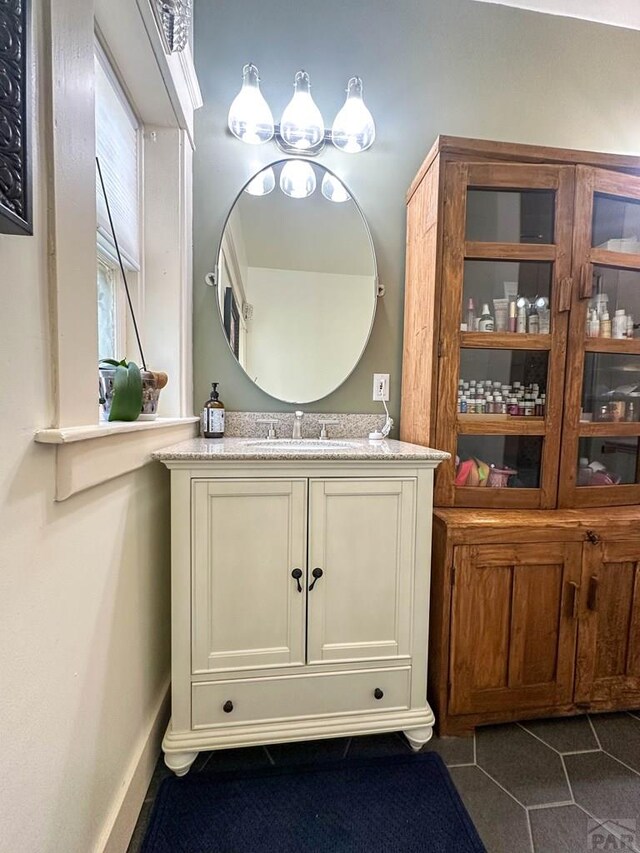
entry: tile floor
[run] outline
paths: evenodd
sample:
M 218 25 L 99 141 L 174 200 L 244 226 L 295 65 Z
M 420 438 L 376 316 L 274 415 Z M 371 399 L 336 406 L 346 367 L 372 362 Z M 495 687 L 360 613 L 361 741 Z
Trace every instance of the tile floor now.
M 591 850 L 640 851 L 640 711 L 528 722 L 480 728 L 473 738 L 434 738 L 424 749 L 436 750 L 442 757 L 489 853 L 584 853 Z M 220 769 L 249 769 L 263 766 L 406 752 L 410 750 L 401 734 L 391 734 L 242 749 L 200 754 L 190 772 L 205 774 Z M 160 758 L 127 853 L 139 852 L 160 781 L 170 774 Z

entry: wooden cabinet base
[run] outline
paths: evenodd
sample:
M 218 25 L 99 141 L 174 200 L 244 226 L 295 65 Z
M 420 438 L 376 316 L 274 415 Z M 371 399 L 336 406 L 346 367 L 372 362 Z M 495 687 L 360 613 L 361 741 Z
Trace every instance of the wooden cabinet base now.
M 470 734 L 477 725 L 600 711 L 640 708 L 640 506 L 592 511 L 491 511 L 435 510 L 428 697 L 435 710 L 440 735 Z

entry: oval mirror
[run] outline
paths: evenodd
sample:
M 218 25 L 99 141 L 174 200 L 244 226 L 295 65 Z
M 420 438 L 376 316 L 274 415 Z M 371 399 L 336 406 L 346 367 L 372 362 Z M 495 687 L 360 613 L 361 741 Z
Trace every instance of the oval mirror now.
M 239 364 L 259 388 L 277 399 L 291 403 L 306 403 L 323 398 L 343 383 L 355 368 L 367 344 L 374 319 L 377 297 L 376 263 L 370 232 L 361 210 L 343 183 L 323 166 L 303 160 L 291 159 L 276 162 L 259 172 L 240 192 L 226 221 L 218 254 L 216 282 L 219 312 L 227 341 Z

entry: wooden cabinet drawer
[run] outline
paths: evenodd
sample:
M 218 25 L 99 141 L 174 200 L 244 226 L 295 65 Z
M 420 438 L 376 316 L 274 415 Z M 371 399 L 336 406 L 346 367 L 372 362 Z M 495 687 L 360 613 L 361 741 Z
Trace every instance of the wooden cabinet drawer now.
M 194 683 L 192 687 L 192 728 L 197 729 L 220 725 L 298 717 L 345 713 L 384 711 L 409 708 L 410 697 L 411 667 L 366 670 L 327 674 L 323 673 L 281 677 Z

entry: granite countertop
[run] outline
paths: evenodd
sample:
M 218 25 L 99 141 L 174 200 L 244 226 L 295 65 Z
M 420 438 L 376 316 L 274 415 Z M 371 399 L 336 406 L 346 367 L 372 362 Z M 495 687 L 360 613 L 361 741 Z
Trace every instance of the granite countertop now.
M 352 438 L 320 440 L 308 439 L 290 440 L 226 437 L 222 439 L 210 439 L 198 438 L 185 441 L 153 452 L 152 458 L 163 462 L 174 461 L 200 461 L 253 460 L 257 461 L 336 460 L 442 461 L 451 457 L 448 453 L 422 446 L 394 440 L 370 441 L 365 438 Z

